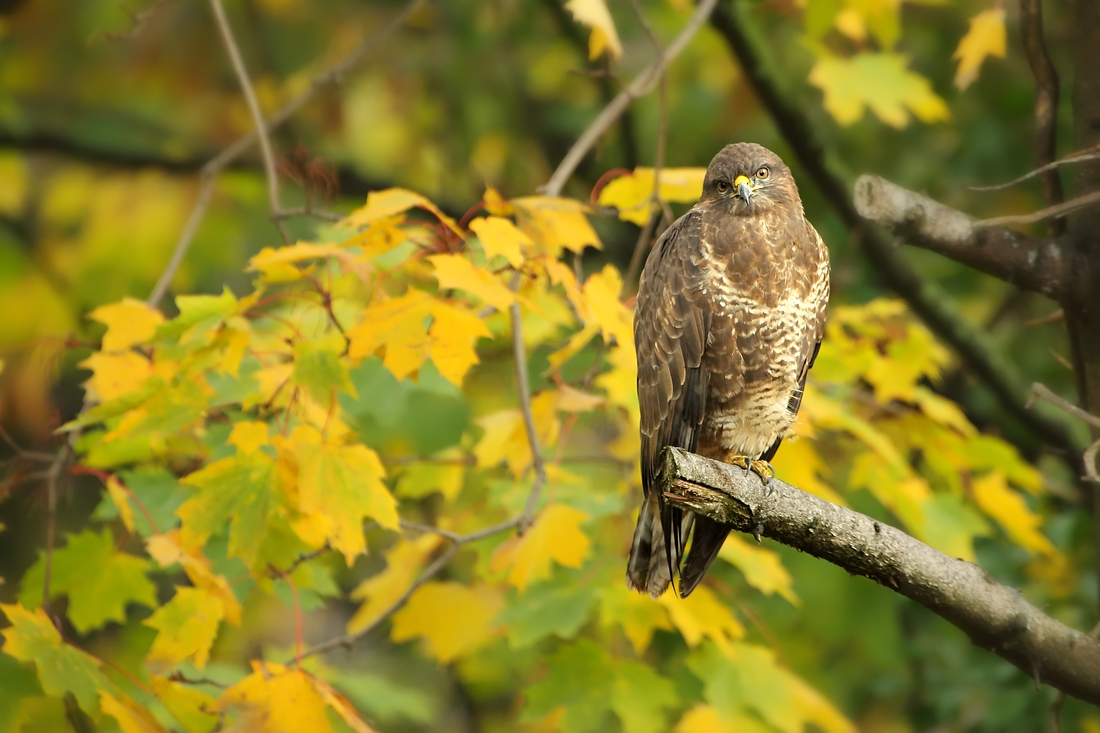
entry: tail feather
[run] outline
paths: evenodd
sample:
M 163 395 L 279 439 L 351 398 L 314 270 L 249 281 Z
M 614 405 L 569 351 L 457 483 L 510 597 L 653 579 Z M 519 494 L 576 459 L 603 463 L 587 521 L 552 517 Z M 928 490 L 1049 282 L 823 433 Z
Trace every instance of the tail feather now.
M 683 564 L 680 581 L 680 596 L 686 598 L 702 580 L 707 570 L 719 553 L 730 530 L 730 526 L 715 521 L 703 516 L 696 516 L 695 519 L 691 545 Z
M 646 593 L 655 598 L 661 595 L 669 586 L 671 578 L 666 540 L 659 514 L 660 510 L 659 502 L 654 491 L 643 502 L 634 534 L 628 562 L 627 583 L 631 589 Z

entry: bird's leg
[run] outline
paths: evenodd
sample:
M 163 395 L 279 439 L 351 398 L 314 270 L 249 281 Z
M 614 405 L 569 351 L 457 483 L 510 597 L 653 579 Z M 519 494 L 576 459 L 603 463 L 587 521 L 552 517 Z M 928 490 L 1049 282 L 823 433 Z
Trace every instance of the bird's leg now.
M 726 456 L 725 461 L 727 464 L 734 465 L 757 474 L 763 480 L 766 489 L 770 489 L 770 484 L 771 480 L 774 476 L 774 469 L 768 461 L 752 459 L 745 455 L 732 452 Z

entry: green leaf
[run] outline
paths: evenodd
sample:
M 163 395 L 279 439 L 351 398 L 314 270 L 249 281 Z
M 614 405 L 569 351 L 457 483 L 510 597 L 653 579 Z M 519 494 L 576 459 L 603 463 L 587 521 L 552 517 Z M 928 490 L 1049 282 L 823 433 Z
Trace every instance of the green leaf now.
M 527 703 L 520 720 L 532 721 L 541 719 L 560 707 L 564 709 L 559 722 L 560 730 L 570 733 L 607 730 L 606 717 L 611 710 L 618 716 L 626 733 L 656 733 L 667 729 L 665 711 L 679 703 L 673 683 L 646 666 L 634 661 L 613 659 L 605 649 L 586 639 L 558 650 L 548 660 L 549 674 L 527 689 Z
M 922 505 L 925 521 L 919 538 L 949 556 L 974 561 L 973 539 L 978 536 L 989 536 L 992 530 L 989 524 L 977 510 L 957 496 L 950 494 L 936 494 Z
M 395 683 L 390 677 L 372 673 L 339 670 L 330 674 L 321 674 L 349 698 L 357 708 L 384 722 L 407 721 L 424 724 L 431 724 L 438 715 L 436 698 L 416 686 L 406 686 Z
M 507 636 L 510 646 L 517 649 L 527 647 L 552 634 L 564 639 L 573 638 L 587 620 L 598 597 L 598 589 L 589 584 L 581 584 L 581 571 L 557 573 L 554 581 L 541 583 L 531 586 L 521 594 L 512 590 L 513 598 L 504 612 L 498 617 L 497 622 L 508 627 Z
M 294 367 L 293 377 L 296 384 L 304 389 L 316 401 L 323 406 L 329 404 L 334 398 L 336 391 L 346 392 L 354 399 L 358 395 L 346 369 L 338 355 L 338 351 L 343 345 L 342 341 L 338 344 L 301 341 L 295 346 Z
M 175 596 L 142 623 L 156 629 L 158 633 L 148 654 L 149 665 L 155 670 L 168 671 L 185 659 L 191 658 L 197 669 L 203 669 L 209 656 L 209 651 L 215 639 L 224 611 L 223 600 L 203 589 L 188 587 L 177 587 Z
M 926 78 L 908 69 L 909 58 L 901 54 L 862 52 L 850 58 L 840 58 L 822 50 L 808 80 L 824 91 L 824 107 L 841 125 L 849 125 L 859 120 L 867 107 L 884 123 L 897 128 L 903 128 L 908 124 L 910 113 L 925 123 L 941 122 L 950 118 L 950 113 L 943 99 L 936 94 Z
M 175 527 L 180 522 L 175 510 L 188 498 L 191 492 L 182 487 L 176 477 L 161 467 L 142 467 L 128 471 L 123 471 L 118 474 L 120 480 L 131 492 L 144 511 L 138 510 L 135 503 L 134 521 L 135 529 L 140 536 L 146 537 L 165 532 Z M 111 520 L 118 517 L 118 510 L 105 491 L 102 500 L 91 515 L 93 520 Z M 155 528 L 150 525 L 150 519 L 156 524 Z
M 19 605 L 0 605 L 0 609 L 13 625 L 2 632 L 4 639 L 3 652 L 21 661 L 34 663 L 42 689 L 48 696 L 61 698 L 69 691 L 73 694 L 84 710 L 93 711 L 98 708 L 98 691 L 116 689 L 101 671 L 95 660 L 74 646 L 65 643 L 43 610 L 38 607 L 32 612 Z
M 175 299 L 179 314 L 176 318 L 160 326 L 157 333 L 158 337 L 177 338 L 180 343 L 194 342 L 194 346 L 205 345 L 213 340 L 215 331 L 236 308 L 239 302 L 228 288 L 223 288 L 223 292 L 218 296 L 204 295 L 180 295 Z
M 704 697 L 725 718 L 733 718 L 740 713 L 752 711 L 784 733 L 801 733 L 802 722 L 795 706 L 795 693 L 790 673 L 778 666 L 771 651 L 755 645 L 735 643 L 730 647 L 736 652 L 733 659 L 711 644 L 700 645 L 688 658 L 687 663 L 692 672 L 704 683 Z
M 109 528 L 104 528 L 98 533 L 88 528 L 77 535 L 70 535 L 66 545 L 53 551 L 50 590 L 51 598 L 67 593 L 69 598 L 67 614 L 77 631 L 83 634 L 110 621 L 124 622 L 126 604 L 133 602 L 156 608 L 156 590 L 145 574 L 152 564 L 146 559 L 118 551 Z M 41 603 L 46 555 L 42 553 L 24 576 L 19 597 L 24 606 L 33 607 Z
M 184 547 L 201 547 L 211 535 L 219 533 L 228 521 L 230 525 L 228 555 L 240 558 L 250 566 L 255 562 L 273 516 L 280 508 L 280 495 L 275 484 L 275 460 L 264 452 L 258 451 L 249 455 L 224 458 L 183 478 L 182 483 L 197 487 L 200 491 L 180 506 L 177 513 L 182 521 L 181 539 Z
M 24 698 L 41 695 L 42 691 L 33 672 L 27 665 L 21 664 L 13 657 L 6 654 L 0 654 L 0 731 L 22 731 L 21 724 L 29 721 L 21 702 Z M 8 651 L 6 646 L 4 651 Z

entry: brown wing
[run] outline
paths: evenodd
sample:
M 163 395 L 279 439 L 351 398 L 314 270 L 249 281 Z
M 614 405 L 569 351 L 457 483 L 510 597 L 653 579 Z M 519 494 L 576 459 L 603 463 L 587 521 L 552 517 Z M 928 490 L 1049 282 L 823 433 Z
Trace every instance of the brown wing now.
M 628 566 L 628 582 L 636 588 L 658 596 L 667 586 L 682 553 L 683 512 L 666 504 L 657 488 L 660 456 L 665 446 L 675 446 L 695 452 L 698 441 L 698 431 L 705 415 L 709 376 L 702 366 L 711 317 L 699 304 L 699 257 L 702 236 L 701 213 L 693 210 L 673 224 L 655 245 L 647 261 L 639 288 L 634 330 L 637 353 L 640 418 L 642 484 L 646 499 L 642 508 Z M 659 516 L 659 527 L 652 521 Z

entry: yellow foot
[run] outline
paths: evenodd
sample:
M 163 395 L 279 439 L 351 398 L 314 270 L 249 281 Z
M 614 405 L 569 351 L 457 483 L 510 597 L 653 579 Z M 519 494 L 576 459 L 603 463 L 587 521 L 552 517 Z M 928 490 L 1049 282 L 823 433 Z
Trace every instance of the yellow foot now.
M 747 456 L 738 454 L 731 454 L 726 457 L 726 463 L 737 466 L 748 471 L 750 470 L 758 475 L 763 481 L 766 487 L 770 487 L 771 480 L 774 476 L 774 470 L 768 461 L 751 459 Z

